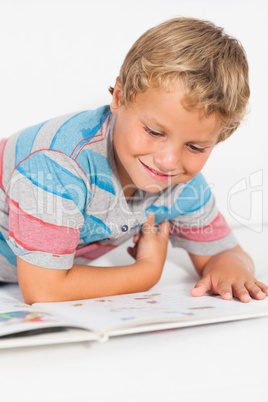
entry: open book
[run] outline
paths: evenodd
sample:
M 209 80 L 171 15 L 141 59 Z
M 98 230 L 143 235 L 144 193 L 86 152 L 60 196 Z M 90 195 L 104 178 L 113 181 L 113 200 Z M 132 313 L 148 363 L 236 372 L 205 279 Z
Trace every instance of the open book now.
M 103 341 L 112 336 L 199 325 L 258 317 L 268 315 L 268 298 L 262 301 L 253 300 L 249 303 L 245 304 L 237 300 L 225 301 L 217 296 L 206 296 L 198 298 L 194 298 L 189 294 L 189 290 L 182 289 L 180 285 L 164 288 L 156 292 L 152 291 L 147 292 L 77 301 L 50 303 L 37 303 L 30 306 L 24 303 L 21 294 L 17 285 L 5 285 L 0 288 L 0 348 L 16 347 L 46 344 L 85 341 Z

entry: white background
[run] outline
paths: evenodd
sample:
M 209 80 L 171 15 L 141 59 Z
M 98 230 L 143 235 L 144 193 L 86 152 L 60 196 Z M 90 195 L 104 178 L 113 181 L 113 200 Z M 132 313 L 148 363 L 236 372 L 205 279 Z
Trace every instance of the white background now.
M 267 97 L 268 89 L 267 67 L 268 63 L 268 4 L 267 0 L 111 0 L 0 0 L 0 105 L 1 109 L 0 130 L 0 138 L 8 136 L 20 129 L 65 113 L 94 108 L 110 102 L 109 86 L 113 84 L 118 73 L 125 54 L 139 35 L 149 28 L 169 18 L 177 16 L 187 16 L 211 20 L 241 41 L 247 53 L 250 67 L 251 96 L 249 113 L 241 128 L 225 143 L 218 145 L 214 151 L 204 170 L 208 183 L 212 186 L 221 210 L 231 225 L 242 224 L 258 232 L 262 231 L 262 221 L 268 222 L 268 210 L 265 206 L 268 201 L 267 117 L 268 105 Z
M 243 125 L 231 139 L 216 148 L 205 170 L 207 181 L 212 184 L 220 207 L 231 224 L 237 224 L 236 218 L 254 230 L 235 229 L 235 233 L 253 257 L 261 280 L 267 279 L 267 261 L 266 257 L 267 227 L 261 234 L 262 204 L 258 197 L 264 193 L 264 207 L 268 200 L 267 116 L 268 6 L 266 0 L 195 0 L 61 0 L 0 0 L 0 104 L 1 108 L 0 137 L 5 137 L 22 128 L 61 114 L 95 107 L 111 102 L 107 87 L 113 84 L 126 52 L 139 35 L 152 26 L 174 16 L 189 16 L 211 20 L 241 40 L 248 54 L 252 95 L 250 105 L 251 111 Z M 0 379 L 1 389 L 1 402 L 60 402 L 155 401 L 182 402 L 204 401 L 209 402 L 267 400 L 268 387 L 267 378 L 267 318 L 206 326 L 111 339 L 105 344 L 93 343 L 30 348 L 1 351 Z M 232 215 L 228 209 L 228 193 L 237 182 L 242 190 L 251 174 L 263 171 L 263 182 L 258 175 L 253 182 L 258 185 L 253 194 L 253 210 L 250 205 L 250 189 L 244 190 L 231 198 Z M 186 282 L 194 274 L 190 263 L 173 256 L 176 267 L 178 259 L 181 266 L 173 270 L 180 280 Z M 267 206 L 264 210 L 265 221 L 268 222 Z M 167 266 L 164 276 L 172 273 Z M 118 257 L 120 261 L 126 253 Z

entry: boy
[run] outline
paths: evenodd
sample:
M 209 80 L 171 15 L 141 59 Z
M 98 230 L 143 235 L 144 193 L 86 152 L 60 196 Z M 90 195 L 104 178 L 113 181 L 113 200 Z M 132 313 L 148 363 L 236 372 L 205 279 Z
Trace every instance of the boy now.
M 113 98 L 110 106 L 57 118 L 27 129 L 1 142 L 1 216 L 1 260 L 0 281 L 18 281 L 25 301 L 29 303 L 70 300 L 146 291 L 159 281 L 165 261 L 169 236 L 174 246 L 185 247 L 202 278 L 191 292 L 192 296 L 200 296 L 208 292 L 220 294 L 226 301 L 235 296 L 243 302 L 249 302 L 251 298 L 262 299 L 268 294 L 268 287 L 255 279 L 252 260 L 238 245 L 222 215 L 217 211 L 213 195 L 200 172 L 215 145 L 229 137 L 236 129 L 244 115 L 249 96 L 247 60 L 241 45 L 210 23 L 193 19 L 175 18 L 149 30 L 139 38 L 127 55 L 114 88 L 110 88 Z M 131 237 L 135 245 L 128 250 L 135 260 L 131 266 L 97 267 L 85 265 Z

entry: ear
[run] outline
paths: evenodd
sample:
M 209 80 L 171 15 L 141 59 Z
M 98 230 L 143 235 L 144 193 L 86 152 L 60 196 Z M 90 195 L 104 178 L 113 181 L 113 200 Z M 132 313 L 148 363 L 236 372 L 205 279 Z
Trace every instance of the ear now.
M 120 106 L 123 93 L 122 87 L 118 77 L 117 77 L 114 88 L 113 95 L 112 94 L 113 98 L 112 101 L 110 105 L 110 110 L 111 108 L 112 113 L 116 115 Z

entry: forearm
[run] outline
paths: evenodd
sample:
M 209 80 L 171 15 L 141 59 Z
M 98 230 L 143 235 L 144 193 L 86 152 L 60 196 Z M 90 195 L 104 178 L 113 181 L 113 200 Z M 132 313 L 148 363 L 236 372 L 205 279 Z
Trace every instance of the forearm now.
M 30 304 L 37 302 L 52 302 L 102 297 L 127 293 L 132 293 L 146 291 L 156 284 L 160 278 L 162 272 L 147 261 L 137 262 L 131 265 L 124 266 L 104 267 L 100 267 L 80 265 L 75 265 L 69 270 L 55 270 L 37 267 L 20 260 L 18 266 L 19 282 L 23 296 L 26 302 Z
M 85 298 L 91 298 L 146 291 L 152 287 L 159 280 L 158 273 L 148 262 L 136 262 L 135 264 L 124 266 L 102 267 L 74 265 L 72 269 L 66 272 L 66 275 L 64 281 L 64 293 L 67 295 L 73 294 L 74 299 Z

